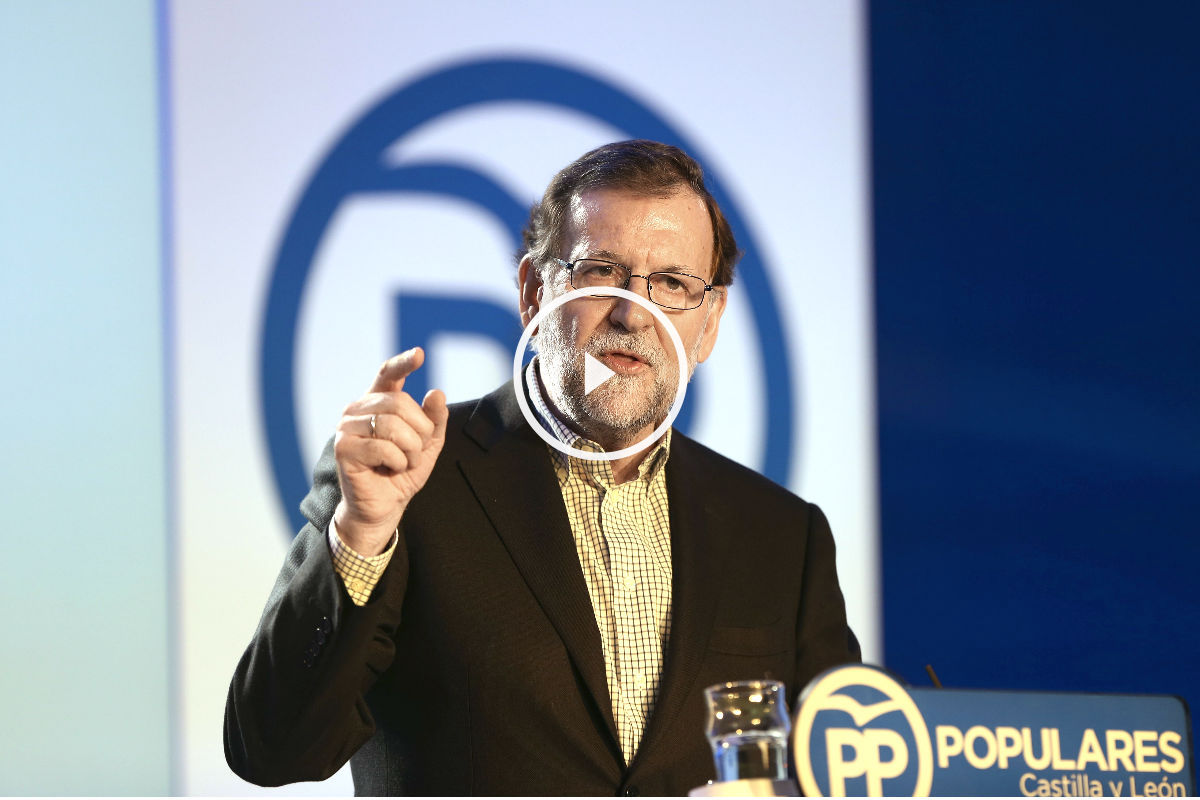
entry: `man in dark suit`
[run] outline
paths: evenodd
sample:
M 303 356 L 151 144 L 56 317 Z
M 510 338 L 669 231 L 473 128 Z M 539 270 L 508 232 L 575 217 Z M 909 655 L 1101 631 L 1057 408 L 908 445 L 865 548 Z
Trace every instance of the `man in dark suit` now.
M 600 287 L 629 288 L 662 308 L 685 348 L 687 364 L 676 364 L 666 327 L 644 306 L 625 297 L 581 295 L 540 320 L 536 358 L 520 380 L 474 402 L 449 407 L 436 389 L 419 404 L 403 391 L 405 377 L 424 363 L 419 349 L 385 362 L 367 394 L 347 407 L 302 507 L 310 522 L 297 538 L 230 689 L 225 726 L 226 757 L 237 774 L 262 785 L 326 778 L 349 759 L 359 794 L 682 794 L 714 775 L 704 731 L 703 687 L 728 680 L 768 677 L 787 682 L 791 699 L 817 672 L 860 655 L 846 623 L 829 526 L 818 508 L 674 431 L 658 435 L 680 380 L 712 352 L 738 250 L 696 163 L 676 148 L 639 140 L 597 148 L 558 173 L 531 216 L 518 273 L 523 322 L 568 291 Z M 587 375 L 597 362 L 609 377 L 594 389 Z M 557 447 L 544 443 L 531 424 L 540 425 Z M 522 415 L 517 393 L 525 397 L 533 417 Z

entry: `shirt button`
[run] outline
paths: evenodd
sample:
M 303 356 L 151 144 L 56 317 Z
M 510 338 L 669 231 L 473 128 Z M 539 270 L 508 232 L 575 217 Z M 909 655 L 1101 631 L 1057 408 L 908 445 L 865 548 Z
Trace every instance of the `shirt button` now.
M 634 686 L 640 689 L 645 687 L 646 683 L 646 679 L 644 674 L 640 672 L 634 674 Z
M 365 592 L 366 588 L 366 584 L 362 579 L 354 578 L 350 582 L 350 589 L 355 593 L 360 594 Z
M 636 579 L 631 575 L 626 574 L 622 579 L 622 585 L 625 590 L 629 592 L 634 591 L 637 585 Z

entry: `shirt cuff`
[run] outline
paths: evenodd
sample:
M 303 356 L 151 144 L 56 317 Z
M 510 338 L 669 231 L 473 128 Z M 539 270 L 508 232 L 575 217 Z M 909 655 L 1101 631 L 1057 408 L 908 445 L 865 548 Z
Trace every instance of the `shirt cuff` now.
M 372 557 L 364 557 L 342 541 L 336 530 L 335 524 L 331 519 L 327 534 L 334 570 L 341 579 L 351 599 L 357 607 L 367 603 L 375 587 L 382 576 L 391 558 L 398 543 L 398 530 L 393 535 L 391 544 L 384 552 Z

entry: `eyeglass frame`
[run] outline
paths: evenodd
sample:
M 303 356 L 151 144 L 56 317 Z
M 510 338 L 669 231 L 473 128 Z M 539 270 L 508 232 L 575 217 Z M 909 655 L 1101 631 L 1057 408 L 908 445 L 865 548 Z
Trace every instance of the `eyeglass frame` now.
M 550 257 L 550 260 L 568 269 L 568 280 L 573 289 L 587 289 L 596 287 L 575 287 L 573 281 L 574 269 L 576 264 L 581 261 L 593 261 L 618 267 L 628 273 L 628 277 L 619 288 L 626 291 L 633 278 L 641 278 L 647 281 L 647 295 L 650 301 L 663 308 L 673 311 L 680 311 L 693 310 L 704 305 L 705 295 L 720 288 L 697 275 L 680 271 L 655 271 L 642 275 L 634 274 L 632 270 L 623 264 L 607 259 L 584 256 L 569 262 L 556 257 Z M 660 274 L 695 278 L 704 282 L 704 288 L 700 295 L 700 300 L 695 306 L 680 308 L 664 305 L 655 300 L 653 294 L 650 282 L 650 278 L 656 274 Z

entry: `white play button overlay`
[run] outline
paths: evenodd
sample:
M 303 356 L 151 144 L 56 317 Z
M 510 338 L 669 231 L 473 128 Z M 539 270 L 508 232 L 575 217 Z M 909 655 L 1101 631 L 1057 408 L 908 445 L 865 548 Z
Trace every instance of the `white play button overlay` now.
M 653 316 L 670 337 L 681 373 L 686 375 L 687 359 L 682 340 L 674 325 L 662 309 L 645 298 L 627 290 L 614 287 L 589 287 L 572 290 L 544 304 L 527 324 L 516 347 L 513 363 L 513 385 L 517 402 L 522 414 L 534 432 L 551 447 L 569 456 L 589 461 L 610 461 L 631 456 L 645 449 L 664 435 L 679 414 L 686 396 L 687 381 L 678 381 L 675 398 L 664 420 L 649 434 L 639 442 L 615 451 L 596 452 L 572 447 L 560 441 L 539 420 L 532 410 L 524 388 L 524 354 L 539 324 L 546 316 L 571 301 L 601 297 L 618 297 L 637 304 Z M 585 352 L 585 395 L 613 376 L 616 372 Z
M 584 357 L 585 374 L 584 395 L 590 394 L 593 390 L 613 376 L 615 372 L 593 356 L 585 352 Z

